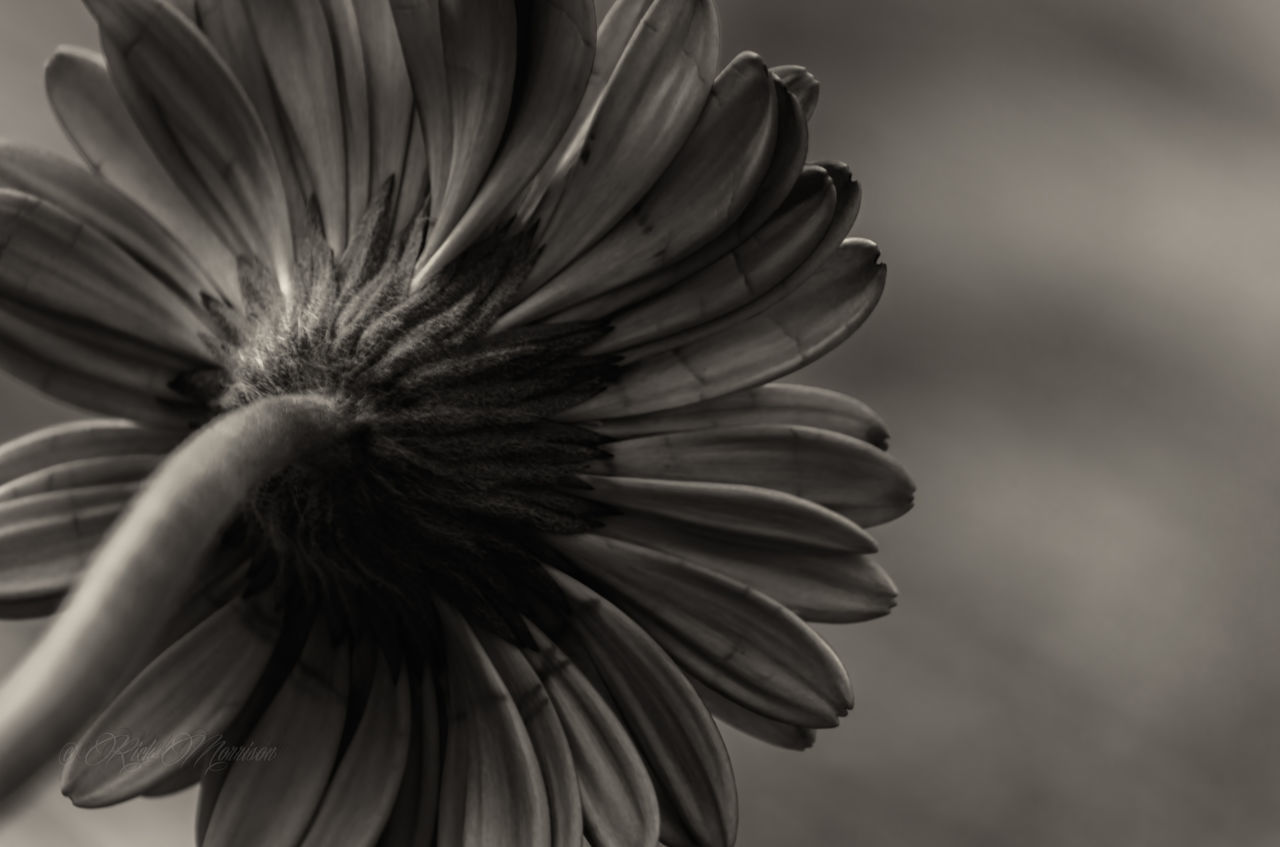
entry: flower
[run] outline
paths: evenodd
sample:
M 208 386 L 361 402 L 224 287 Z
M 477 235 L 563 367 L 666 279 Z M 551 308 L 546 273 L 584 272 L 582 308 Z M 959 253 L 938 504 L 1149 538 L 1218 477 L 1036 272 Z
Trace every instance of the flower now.
M 712 715 L 774 744 L 803 749 L 851 708 L 850 685 L 837 657 L 804 621 L 860 622 L 889 612 L 896 594 L 864 529 L 907 511 L 913 486 L 886 448 L 881 421 L 859 401 L 828 391 L 772 382 L 833 349 L 869 315 L 885 283 L 874 244 L 847 238 L 860 197 L 845 165 L 804 163 L 817 84 L 805 70 L 742 54 L 716 75 L 717 15 L 711 0 L 620 0 L 596 29 L 591 0 L 85 0 L 101 29 L 104 56 L 64 48 L 48 65 L 49 99 L 88 169 L 12 144 L 0 152 L 0 364 L 58 399 L 106 416 L 43 429 L 0 448 L 0 611 L 9 617 L 62 611 L 0 692 L 0 795 L 9 793 L 67 740 L 63 789 L 78 805 L 97 806 L 201 784 L 198 836 L 207 845 L 353 844 L 602 845 L 730 845 L 737 831 L 734 780 Z

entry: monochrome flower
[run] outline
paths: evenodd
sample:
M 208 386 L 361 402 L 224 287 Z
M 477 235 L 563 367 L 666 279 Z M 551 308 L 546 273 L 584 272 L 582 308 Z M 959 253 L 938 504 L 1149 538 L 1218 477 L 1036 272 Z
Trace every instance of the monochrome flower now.
M 64 48 L 48 64 L 49 101 L 87 168 L 21 145 L 0 146 L 0 367 L 54 397 L 103 416 L 52 426 L 0 447 L 0 616 L 59 615 L 0 692 L 0 795 L 11 791 L 70 739 L 63 789 L 77 805 L 98 806 L 201 784 L 197 834 L 204 845 L 712 845 L 733 843 L 737 816 L 732 772 L 712 715 L 776 745 L 803 749 L 851 708 L 850 684 L 837 657 L 805 621 L 856 622 L 887 614 L 897 595 L 865 530 L 910 508 L 912 483 L 886 451 L 885 427 L 863 403 L 831 391 L 774 382 L 828 352 L 858 328 L 877 302 L 886 278 L 874 244 L 848 236 L 860 194 L 844 164 L 804 164 L 817 81 L 744 52 L 717 74 L 717 14 L 711 0 L 620 0 L 596 29 L 592 0 L 85 0 L 100 26 L 103 54 Z M 273 756 L 210 769 L 211 751 L 262 748 Z M 128 743 L 117 755 L 85 755 L 107 733 Z

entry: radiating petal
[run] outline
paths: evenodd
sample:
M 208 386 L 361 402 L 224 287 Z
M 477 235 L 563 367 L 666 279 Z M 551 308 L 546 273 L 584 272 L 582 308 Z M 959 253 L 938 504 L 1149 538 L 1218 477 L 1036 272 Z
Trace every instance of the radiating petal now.
M 165 226 L 127 196 L 100 177 L 62 157 L 38 149 L 0 142 L 0 187 L 31 195 L 53 205 L 105 235 L 153 272 L 158 280 L 196 305 L 202 296 L 215 294 L 219 289 L 207 272 Z
M 797 102 L 780 82 L 774 81 L 777 121 L 772 159 L 747 207 L 739 218 L 723 232 L 684 258 L 645 277 L 615 288 L 557 314 L 557 320 L 596 320 L 607 317 L 663 291 L 695 274 L 731 252 L 773 215 L 792 192 L 803 167 L 808 144 L 808 131 Z
M 597 295 L 611 287 L 623 285 L 678 260 L 729 225 L 745 210 L 771 160 L 777 127 L 776 100 L 772 79 L 762 60 L 753 53 L 743 53 L 717 77 L 698 120 L 685 143 L 652 188 L 604 237 L 512 312 L 509 320 L 531 321 Z
M 301 150 L 319 206 L 328 243 L 336 252 L 346 244 L 348 228 L 348 160 L 344 137 L 344 111 L 334 43 L 323 5 L 312 0 L 273 0 L 269 2 L 250 2 L 246 4 L 260 50 L 294 140 Z
M 286 195 L 274 155 L 261 122 L 241 86 L 195 25 L 161 0 L 85 0 L 100 25 L 113 81 L 151 147 L 190 199 L 209 197 L 210 202 L 196 202 L 203 214 L 216 220 L 219 212 L 247 248 L 254 249 L 274 268 L 284 291 L 292 290 L 292 237 Z M 190 167 L 198 174 L 192 181 Z
M 0 602 L 7 604 L 27 603 L 60 595 L 69 589 L 76 580 L 97 543 L 122 510 L 123 503 L 116 502 L 70 510 L 57 514 L 17 521 L 0 527 Z
M 752 286 L 752 296 L 732 297 L 727 305 L 719 296 L 709 297 L 714 307 L 702 313 L 697 321 L 680 330 L 627 350 L 625 358 L 629 361 L 641 360 L 658 352 L 680 348 L 702 338 L 707 338 L 764 313 L 806 284 L 822 269 L 829 269 L 842 263 L 857 267 L 867 251 L 876 249 L 870 242 L 851 239 L 842 243 L 856 217 L 860 204 L 860 187 L 852 179 L 847 166 L 826 164 L 821 166 L 831 179 L 836 191 L 835 206 L 824 231 L 800 263 L 787 271 L 778 284 Z M 841 258 L 842 247 L 849 255 Z M 861 245 L 851 250 L 850 245 Z
M 879 252 L 869 241 L 851 239 L 804 285 L 763 314 L 722 329 L 719 333 L 655 355 L 624 368 L 616 383 L 597 396 L 560 417 L 571 420 L 595 420 L 653 412 L 702 401 L 774 380 L 816 359 L 843 341 L 869 316 L 884 288 L 884 266 L 877 263 Z
M 595 51 L 595 8 L 591 0 L 545 0 L 545 2 L 520 4 L 519 49 L 524 55 L 521 73 L 517 75 L 509 128 L 492 166 L 465 213 L 432 254 L 420 274 L 426 279 L 449 263 L 492 228 L 514 215 L 520 194 L 559 145 L 574 116 L 589 79 Z
M 531 286 L 539 285 L 611 229 L 650 188 L 675 157 L 695 125 L 712 84 L 719 40 L 717 12 L 710 0 L 622 0 L 627 5 L 647 7 L 612 68 L 608 49 L 597 52 L 597 69 L 609 73 L 597 100 L 557 168 L 556 181 L 537 217 L 545 219 L 540 238 L 545 247 L 532 274 Z
M 887 447 L 888 434 L 882 419 L 864 403 L 850 396 L 828 389 L 789 383 L 773 383 L 684 407 L 630 418 L 612 419 L 595 426 L 601 433 L 612 438 L 621 438 L 724 427 L 764 424 L 789 424 L 827 429 L 865 441 L 883 449 Z
M 347 847 L 369 847 L 376 842 L 395 802 L 407 759 L 410 734 L 410 682 L 404 673 L 395 681 L 385 661 L 378 660 L 372 688 L 357 730 L 348 745 L 326 790 L 318 812 L 302 842 L 303 847 L 323 847 L 327 845 L 343 845 Z
M 743 532 L 713 531 L 693 523 L 671 518 L 629 513 L 606 518 L 598 534 L 640 544 L 722 574 L 770 596 L 806 620 L 847 623 L 873 619 L 887 614 L 896 604 L 897 590 L 887 574 L 873 561 L 859 553 L 794 542 L 772 542 Z
M 391 0 L 391 8 L 416 103 L 417 123 L 423 135 L 425 160 L 431 193 L 432 210 L 437 209 L 439 201 L 435 197 L 446 179 L 451 155 L 452 134 L 444 25 L 440 0 Z
M 293 231 L 299 233 L 308 224 L 308 204 L 313 193 L 310 174 L 300 156 L 293 155 L 297 145 L 287 119 L 278 107 L 279 97 L 270 78 L 247 6 L 253 0 L 196 0 L 199 26 L 243 88 L 261 121 L 275 158 L 283 186 Z
M 787 87 L 800 104 L 805 116 L 806 120 L 811 120 L 816 109 L 819 97 L 820 84 L 815 76 L 802 66 L 794 65 L 775 66 L 771 70 Z
M 419 98 L 419 107 L 425 116 L 430 145 L 438 143 L 430 125 L 440 116 L 441 105 L 449 109 L 443 125 L 449 132 L 447 144 L 447 170 L 439 176 L 432 170 L 432 207 L 435 224 L 426 244 L 430 254 L 454 228 L 475 195 L 501 143 L 511 107 L 517 63 L 517 5 L 511 0 L 439 0 L 440 23 L 443 35 L 447 98 L 444 104 L 426 104 Z
M 401 176 L 399 196 L 397 202 L 396 227 L 398 232 L 407 232 L 422 212 L 424 217 L 430 194 L 429 175 L 429 160 L 425 137 L 419 117 L 415 111 L 410 124 L 410 133 Z
M 423 688 L 418 679 L 409 679 L 409 736 L 406 743 L 408 747 L 403 776 L 386 824 L 377 843 L 379 847 L 399 847 L 427 842 L 434 838 L 439 772 L 440 751 L 434 685 L 428 683 L 425 702 Z M 415 839 L 415 831 L 421 819 L 425 819 L 423 829 L 424 837 Z M 431 735 L 428 744 L 428 731 Z
M 447 641 L 449 690 L 444 764 L 442 774 L 438 843 L 462 847 L 551 847 L 551 831 L 548 798 L 535 749 L 511 694 L 468 623 L 453 609 L 440 605 L 440 615 Z
M 0 502 L 0 527 L 7 527 L 22 521 L 68 515 L 82 509 L 113 504 L 120 508 L 139 490 L 142 480 L 73 487 L 31 494 Z
M 810 727 L 834 727 L 853 704 L 848 679 L 835 653 L 800 618 L 769 597 L 736 581 L 666 553 L 631 542 L 585 534 L 555 539 L 556 546 L 618 599 L 619 603 L 687 673 L 731 700 L 774 720 Z
M 52 317 L 46 311 L 0 300 L 0 347 L 21 351 L 11 358 L 0 351 L 0 361 L 16 361 L 11 373 L 23 379 L 28 378 L 22 369 L 23 353 L 39 360 L 49 369 L 77 376 L 125 396 L 134 396 L 140 404 L 150 401 L 160 411 L 167 407 L 173 411 L 189 406 L 193 421 L 203 420 L 209 414 L 202 406 L 206 397 L 183 379 L 187 375 L 212 372 L 212 368 L 204 361 L 170 353 L 107 328 L 84 323 L 62 316 Z
M 143 422 L 160 426 L 187 426 L 197 423 L 208 414 L 202 407 L 171 405 L 160 402 L 153 395 L 102 381 L 87 375 L 79 368 L 70 370 L 51 363 L 40 353 L 0 337 L 0 365 L 6 372 L 42 392 L 72 405 L 100 414 L 125 416 Z
M 77 806 L 88 807 L 111 805 L 140 795 L 205 756 L 244 705 L 262 673 L 272 652 L 271 634 L 250 621 L 250 611 L 241 603 L 232 603 L 210 617 L 154 659 L 83 732 L 63 771 L 62 790 Z
M 569 631 L 557 636 L 557 642 L 591 678 L 610 702 L 644 757 L 664 809 L 661 828 L 664 840 L 680 835 L 700 846 L 728 847 L 735 839 L 737 824 L 737 797 L 731 767 L 716 725 L 682 672 L 643 629 L 598 594 L 565 574 L 554 572 L 555 578 L 573 604 Z
M 527 729 L 536 757 L 540 764 L 550 813 L 552 847 L 581 847 L 583 836 L 583 807 L 574 757 L 561 722 L 542 680 L 519 648 L 495 636 L 482 634 L 480 641 L 514 701 Z
M 848 519 L 805 499 L 776 490 L 733 484 L 606 476 L 584 476 L 591 488 L 591 498 L 627 512 L 635 511 L 692 524 L 701 532 L 739 534 L 749 543 L 773 546 L 780 544 L 800 544 L 856 553 L 874 551 L 877 547 L 866 531 Z
M 447 719 L 438 681 L 429 674 L 424 677 L 421 689 L 421 743 L 420 752 L 422 764 L 418 789 L 415 799 L 417 810 L 413 837 L 408 843 L 413 845 L 433 843 L 438 829 L 441 799 L 441 791 L 444 769 Z M 401 847 L 393 843 L 388 847 Z
M 348 665 L 344 647 L 332 647 L 327 629 L 317 626 L 303 656 L 251 733 L 252 743 L 259 748 L 275 748 L 270 761 L 232 760 L 202 842 L 207 847 L 242 847 L 246 845 L 299 844 L 317 810 L 334 766 L 346 711 Z
M 785 749 L 804 750 L 812 746 L 817 737 L 814 728 L 793 725 L 765 717 L 724 696 L 695 679 L 693 683 L 699 695 L 716 718 L 760 740 Z
M 66 316 L 79 322 L 108 328 L 170 353 L 209 363 L 211 352 L 203 339 L 209 331 L 193 303 L 164 284 L 121 247 L 96 230 L 46 200 L 7 189 L 0 189 L 0 304 L 6 301 L 47 312 L 50 317 Z
M 403 169 L 410 137 L 417 125 L 412 87 L 392 12 L 390 0 L 358 0 L 352 4 L 356 13 L 368 84 L 370 156 L 368 192 L 372 197 L 391 178 L 396 178 L 398 194 L 404 187 Z
M 166 430 L 149 428 L 127 420 L 115 419 L 87 419 L 52 425 L 27 434 L 0 446 L 0 485 L 34 471 L 71 461 L 117 454 L 163 453 L 178 443 L 186 434 L 180 430 Z
M 369 207 L 371 198 L 380 186 L 370 184 L 372 162 L 371 109 L 372 81 L 369 76 L 364 46 L 361 35 L 357 6 L 369 4 L 369 0 L 325 0 L 324 7 L 333 43 L 338 70 L 346 154 L 345 165 L 347 180 L 346 198 L 347 208 L 347 240 L 354 236 L 362 216 Z
M 218 233 L 184 195 L 162 167 L 134 123 L 109 77 L 102 55 L 76 48 L 62 47 L 49 61 L 46 71 L 46 87 L 50 103 L 66 135 L 93 172 L 121 190 L 175 234 L 176 239 L 193 254 L 223 297 L 236 301 L 238 286 L 235 256 Z
M 541 633 L 534 631 L 539 650 L 527 653 L 554 705 L 572 752 L 578 778 L 587 841 L 594 847 L 650 847 L 658 837 L 660 824 L 658 803 L 653 784 L 640 753 L 614 711 L 576 666 Z
M 0 504 L 38 494 L 73 488 L 127 482 L 137 482 L 149 475 L 164 458 L 162 454 L 118 454 L 71 460 L 34 470 L 0 485 Z
M 834 432 L 805 426 L 757 425 L 682 432 L 624 440 L 610 444 L 611 460 L 601 460 L 613 474 L 750 485 L 781 490 L 820 503 L 866 527 L 885 522 L 905 513 L 911 506 L 914 487 L 904 469 L 888 454 L 860 440 Z
M 698 327 L 737 309 L 778 286 L 813 254 L 831 225 L 837 206 L 836 186 L 824 169 L 813 166 L 803 174 L 785 205 L 756 232 L 723 257 L 660 294 L 612 317 L 613 331 L 594 347 L 596 352 L 612 352 L 640 346 L 692 327 Z

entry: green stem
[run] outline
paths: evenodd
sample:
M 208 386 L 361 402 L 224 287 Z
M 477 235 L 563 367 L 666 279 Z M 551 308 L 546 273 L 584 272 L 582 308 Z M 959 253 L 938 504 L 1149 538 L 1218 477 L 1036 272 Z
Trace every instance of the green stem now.
M 0 688 L 0 802 L 10 796 L 33 774 L 53 760 L 57 750 L 120 690 L 153 654 L 159 634 L 198 582 L 204 562 L 250 492 L 288 464 L 339 439 L 346 427 L 330 400 L 314 395 L 271 397 L 219 417 L 184 441 L 159 467 L 101 543 L 56 619 Z

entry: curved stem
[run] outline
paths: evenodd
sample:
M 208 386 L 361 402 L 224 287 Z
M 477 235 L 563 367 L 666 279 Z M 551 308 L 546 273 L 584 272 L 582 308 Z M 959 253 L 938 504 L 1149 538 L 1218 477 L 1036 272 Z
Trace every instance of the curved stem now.
M 268 398 L 219 417 L 187 439 L 159 466 L 98 548 L 57 618 L 0 688 L 0 800 L 7 798 L 41 767 L 53 761 L 56 751 L 122 688 L 150 656 L 172 610 L 186 599 L 201 574 L 203 562 L 249 493 L 282 468 L 340 438 L 346 429 L 331 401 L 313 394 Z

